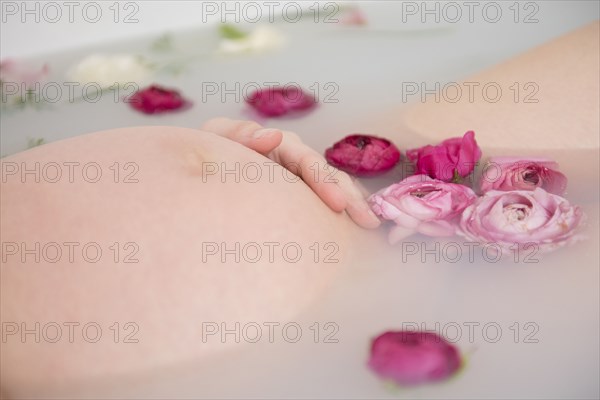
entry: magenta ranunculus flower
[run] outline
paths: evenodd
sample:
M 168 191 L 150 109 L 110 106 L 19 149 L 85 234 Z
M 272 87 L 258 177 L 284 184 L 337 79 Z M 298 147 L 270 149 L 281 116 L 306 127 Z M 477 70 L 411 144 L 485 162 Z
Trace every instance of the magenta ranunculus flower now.
M 480 191 L 485 192 L 492 190 L 508 191 L 515 190 L 533 190 L 539 186 L 548 192 L 559 195 L 563 195 L 566 191 L 567 179 L 565 175 L 558 171 L 558 164 L 553 161 L 544 159 L 509 157 L 493 157 L 488 162 L 480 183 Z
M 541 252 L 549 251 L 574 241 L 578 238 L 576 231 L 583 218 L 583 213 L 579 207 L 571 205 L 567 200 L 557 195 L 551 194 L 540 188 L 530 191 L 488 191 L 473 204 L 465 209 L 461 218 L 459 234 L 470 240 L 492 245 L 490 248 L 507 255 L 517 250 L 534 246 Z
M 475 140 L 473 131 L 467 131 L 463 137 L 451 138 L 444 141 L 440 144 L 435 146 L 428 145 L 417 149 L 412 149 L 407 151 L 407 156 L 410 161 L 416 164 L 416 174 L 425 174 L 433 178 L 442 180 L 448 182 L 465 177 L 470 174 L 481 157 L 482 153 Z
M 130 105 L 135 109 L 146 114 L 156 114 L 178 110 L 185 106 L 189 106 L 190 104 L 187 100 L 182 97 L 178 91 L 161 87 L 157 85 L 152 85 L 133 94 L 129 100 Z
M 425 235 L 437 237 L 454 235 L 461 215 L 464 209 L 473 203 L 477 197 L 473 190 L 466 186 L 433 179 L 425 175 L 414 175 L 388 187 L 370 196 L 368 201 L 374 213 L 384 219 L 394 221 L 397 225 L 390 230 L 389 241 L 393 244 L 414 233 L 421 233 Z
M 260 89 L 252 92 L 245 101 L 249 104 L 261 114 L 267 117 L 276 117 L 285 115 L 292 112 L 299 111 L 308 110 L 316 106 L 317 102 L 313 96 L 305 92 L 298 87 L 292 86 L 280 87 Z
M 400 385 L 413 385 L 444 380 L 450 378 L 460 369 L 462 362 L 458 349 L 442 337 L 432 332 L 408 331 L 388 331 L 375 338 L 371 345 L 371 352 L 368 366 L 382 378 L 389 379 Z
M 332 147 L 327 149 L 324 156 L 331 165 L 353 175 L 363 177 L 370 177 L 382 174 L 390 170 L 397 164 L 400 159 L 400 153 L 396 146 L 388 140 L 370 135 L 357 134 L 353 134 L 335 143 Z

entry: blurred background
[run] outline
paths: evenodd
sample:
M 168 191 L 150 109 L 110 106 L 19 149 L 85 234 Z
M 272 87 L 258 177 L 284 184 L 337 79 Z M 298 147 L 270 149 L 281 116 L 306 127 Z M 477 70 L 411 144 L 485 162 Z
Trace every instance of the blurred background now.
M 373 130 L 374 113 L 395 114 L 399 108 L 448 83 L 457 82 L 599 18 L 599 1 L 454 2 L 450 1 L 408 1 L 320 2 L 286 1 L 264 2 L 154 1 L 49 2 L 1 0 L 0 60 L 20 62 L 15 69 L 29 72 L 42 71 L 39 98 L 24 99 L 23 93 L 9 93 L 4 97 L 0 156 L 24 150 L 29 140 L 49 142 L 79 134 L 118 127 L 141 125 L 173 125 L 197 128 L 206 119 L 222 115 L 242 119 L 260 119 L 248 110 L 244 100 L 252 89 L 274 82 L 283 85 L 290 83 L 301 87 L 315 95 L 320 105 L 308 118 L 261 119 L 261 123 L 299 132 L 308 144 L 320 151 L 345 132 Z M 137 89 L 153 83 L 177 89 L 194 104 L 190 112 L 149 116 L 134 112 L 123 101 Z M 106 55 L 123 54 L 135 68 L 140 60 L 147 73 L 107 72 Z M 109 87 L 99 99 L 81 101 L 83 84 L 100 81 Z M 228 40 L 218 28 L 225 24 L 254 39 L 240 46 Z M 71 96 L 67 82 L 80 84 Z M 407 87 L 422 89 L 407 97 Z M 504 95 L 513 95 L 514 88 L 506 87 Z M 529 93 L 522 87 L 518 87 L 522 96 Z M 254 32 L 266 25 L 271 30 Z
M 213 25 L 222 22 L 245 22 L 240 17 L 244 9 L 254 17 L 256 5 L 263 17 L 268 17 L 270 13 L 280 17 L 287 2 L 295 5 L 288 9 L 291 17 L 294 13 L 296 5 L 307 13 L 312 13 L 317 3 L 322 8 L 328 4 L 336 4 L 342 7 L 353 5 L 363 10 L 366 19 L 373 27 L 397 30 L 445 26 L 470 25 L 477 29 L 490 25 L 496 26 L 537 25 L 537 36 L 546 33 L 560 34 L 575 26 L 598 18 L 599 2 L 594 0 L 562 0 L 507 2 L 480 1 L 470 2 L 434 1 L 351 1 L 333 2 L 299 1 L 253 2 L 253 7 L 245 8 L 244 2 L 202 1 L 101 1 L 102 17 L 95 21 L 96 9 L 92 7 L 85 10 L 91 20 L 86 21 L 82 16 L 85 4 L 94 2 L 76 2 L 72 9 L 72 18 L 69 18 L 69 8 L 58 2 L 59 8 L 48 7 L 41 2 L 31 1 L 2 1 L 2 16 L 0 44 L 2 58 L 29 56 L 95 44 L 170 30 L 195 27 L 201 24 Z M 520 41 L 513 41 L 512 46 L 516 49 L 521 48 Z M 498 8 L 502 10 L 499 19 L 495 22 Z M 486 6 L 490 3 L 497 4 L 502 3 L 501 7 Z M 436 9 L 436 2 L 439 13 L 426 11 Z M 225 10 L 235 11 L 223 16 Z M 42 15 L 46 6 L 46 18 Z M 39 10 L 36 20 L 36 6 Z M 526 44 L 530 38 L 523 38 Z M 113 3 L 121 3 L 117 8 Z M 56 9 L 61 14 L 58 19 Z M 328 14 L 324 10 L 323 17 Z

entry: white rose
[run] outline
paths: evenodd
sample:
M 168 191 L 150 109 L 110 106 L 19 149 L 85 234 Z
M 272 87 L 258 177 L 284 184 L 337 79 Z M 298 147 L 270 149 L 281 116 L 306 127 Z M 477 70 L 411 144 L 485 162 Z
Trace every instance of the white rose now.
M 71 68 L 67 74 L 69 79 L 83 84 L 90 83 L 96 83 L 102 88 L 106 88 L 116 84 L 123 85 L 130 82 L 141 83 L 150 75 L 150 71 L 148 67 L 141 62 L 140 58 L 132 55 L 120 54 L 107 55 L 101 54 L 94 54 L 87 57 Z

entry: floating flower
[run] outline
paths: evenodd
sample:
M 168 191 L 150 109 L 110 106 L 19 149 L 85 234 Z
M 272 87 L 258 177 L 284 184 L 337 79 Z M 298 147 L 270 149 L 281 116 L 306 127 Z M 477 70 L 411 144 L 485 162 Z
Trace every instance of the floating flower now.
M 357 25 L 359 26 L 366 25 L 368 21 L 364 13 L 361 9 L 356 7 L 352 7 L 343 13 L 339 23 L 345 25 Z
M 45 100 L 42 95 L 42 86 L 49 74 L 49 67 L 46 63 L 42 66 L 20 61 L 10 60 L 6 60 L 0 63 L 0 94 L 2 98 L 0 107 L 3 109 L 21 109 L 27 106 L 41 107 L 45 104 Z
M 400 385 L 414 385 L 444 380 L 450 378 L 459 370 L 462 364 L 460 354 L 456 347 L 451 344 L 442 337 L 432 332 L 406 331 L 389 331 L 380 335 L 372 341 L 370 355 L 368 363 L 369 367 L 382 378 L 391 380 Z
M 426 174 L 430 177 L 448 182 L 453 181 L 457 182 L 461 178 L 465 177 L 472 172 L 475 166 L 481 157 L 481 151 L 475 140 L 473 131 L 469 131 L 461 138 L 454 138 L 448 139 L 436 146 L 429 145 L 416 149 L 407 150 L 407 156 L 410 161 L 416 164 L 416 174 Z
M 545 159 L 506 157 L 494 157 L 489 160 L 487 167 L 481 181 L 480 188 L 483 193 L 492 190 L 508 191 L 515 190 L 533 190 L 539 186 L 548 192 L 559 195 L 563 195 L 566 189 L 567 183 L 567 177 L 558 171 L 558 164 L 553 161 Z
M 294 86 L 288 86 L 284 87 L 279 87 L 260 89 L 253 92 L 247 97 L 246 102 L 261 114 L 267 117 L 276 117 L 285 115 L 292 112 L 308 110 L 316 106 L 316 101 L 313 96 L 305 92 L 301 88 Z
M 145 89 L 139 91 L 132 95 L 129 102 L 133 108 L 146 114 L 155 114 L 178 110 L 185 106 L 190 104 L 187 100 L 182 97 L 177 90 L 163 88 L 157 85 L 153 85 Z
M 361 134 L 353 134 L 335 143 L 332 147 L 327 149 L 325 153 L 325 157 L 330 164 L 344 171 L 356 176 L 367 177 L 383 174 L 391 169 L 397 164 L 400 159 L 400 153 L 396 146 L 388 140 L 374 136 Z
M 374 213 L 384 219 L 394 221 L 397 225 L 390 230 L 389 241 L 393 244 L 416 232 L 435 237 L 450 236 L 454 235 L 461 215 L 465 208 L 472 204 L 478 198 L 471 189 L 464 185 L 444 182 L 430 178 L 425 175 L 414 175 L 384 189 L 369 197 L 368 201 Z
M 110 55 L 98 54 L 94 54 L 87 57 L 71 68 L 67 74 L 69 79 L 83 84 L 94 83 L 104 89 L 114 85 L 124 85 L 128 83 L 135 83 L 139 84 L 145 81 L 149 76 L 151 71 L 139 56 L 123 54 L 114 54 Z
M 530 191 L 488 191 L 473 204 L 465 209 L 461 218 L 459 234 L 470 240 L 493 244 L 492 248 L 509 254 L 516 250 L 535 246 L 542 251 L 552 250 L 571 242 L 577 239 L 576 230 L 583 218 L 583 214 L 580 208 L 572 205 L 565 199 L 557 195 L 551 194 L 540 188 Z
M 220 27 L 220 33 L 223 38 L 220 42 L 218 52 L 229 54 L 244 53 L 257 53 L 276 49 L 282 47 L 285 42 L 284 36 L 277 30 L 267 26 L 258 26 L 255 30 L 250 33 L 243 32 L 231 25 L 225 24 Z
M 41 67 L 35 67 L 29 64 L 12 60 L 6 60 L 1 62 L 0 63 L 0 81 L 4 85 L 9 83 L 16 84 L 20 89 L 23 85 L 27 88 L 32 88 L 37 83 L 45 80 L 49 73 L 49 67 L 46 63 Z

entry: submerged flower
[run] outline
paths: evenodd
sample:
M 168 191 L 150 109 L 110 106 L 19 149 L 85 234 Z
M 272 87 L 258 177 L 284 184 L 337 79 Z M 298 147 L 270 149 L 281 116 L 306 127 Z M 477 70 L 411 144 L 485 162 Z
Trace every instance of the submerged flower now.
M 294 86 L 287 86 L 285 87 L 279 87 L 260 89 L 253 92 L 247 97 L 246 102 L 261 114 L 268 117 L 278 117 L 292 112 L 308 110 L 316 106 L 316 101 L 313 96 L 305 92 L 301 88 Z
M 533 246 L 538 250 L 547 251 L 560 247 L 577 239 L 576 230 L 583 218 L 583 214 L 580 208 L 572 205 L 565 199 L 557 195 L 551 194 L 540 188 L 533 191 L 490 191 L 486 193 L 464 211 L 462 216 L 458 233 L 470 240 L 494 245 L 497 251 L 504 251 L 508 253 Z
M 454 235 L 461 215 L 464 209 L 473 203 L 477 198 L 474 192 L 466 186 L 460 184 L 448 183 L 438 180 L 432 179 L 425 175 L 414 175 L 388 187 L 370 196 L 368 201 L 374 213 L 384 219 L 394 221 L 396 226 L 391 229 L 388 240 L 393 244 L 414 233 L 421 233 L 425 235 L 437 237 Z
M 460 369 L 462 363 L 458 349 L 440 336 L 432 332 L 406 331 L 389 331 L 380 335 L 372 341 L 370 355 L 368 363 L 369 367 L 382 378 L 389 379 L 400 385 L 413 385 L 444 380 L 450 378 Z
M 483 193 L 492 190 L 510 191 L 513 190 L 533 190 L 539 186 L 548 192 L 559 195 L 563 195 L 566 189 L 567 183 L 567 177 L 558 171 L 558 164 L 553 161 L 545 159 L 506 157 L 494 157 L 489 160 L 486 170 L 481 181 L 480 188 Z
M 153 85 L 145 89 L 139 91 L 132 95 L 129 101 L 133 108 L 146 114 L 154 114 L 177 110 L 185 106 L 191 104 L 180 95 L 178 91 L 172 89 L 168 89 L 155 85 Z
M 227 54 L 244 53 L 261 52 L 276 49 L 282 47 L 285 42 L 284 36 L 277 30 L 267 26 L 259 26 L 250 33 L 245 33 L 228 24 L 221 26 L 220 31 L 223 38 L 220 43 L 218 51 Z
M 400 159 L 400 153 L 396 146 L 388 140 L 370 135 L 356 134 L 345 137 L 334 144 L 332 148 L 328 148 L 325 153 L 325 157 L 330 164 L 346 172 L 356 176 L 366 177 L 380 175 L 390 170 L 397 164 Z
M 133 55 L 121 54 L 103 55 L 105 54 L 94 54 L 87 57 L 71 68 L 68 73 L 68 78 L 83 84 L 91 83 L 99 85 L 103 89 L 115 85 L 124 85 L 128 83 L 141 83 L 149 76 L 150 72 L 149 68 L 142 62 L 141 58 Z
M 481 157 L 482 153 L 475 140 L 473 131 L 468 131 L 462 138 L 458 137 L 445 140 L 441 144 L 434 146 L 429 145 L 416 149 L 407 150 L 407 156 L 411 162 L 416 163 L 416 174 L 426 174 L 430 177 L 448 182 L 462 178 L 470 174 Z

